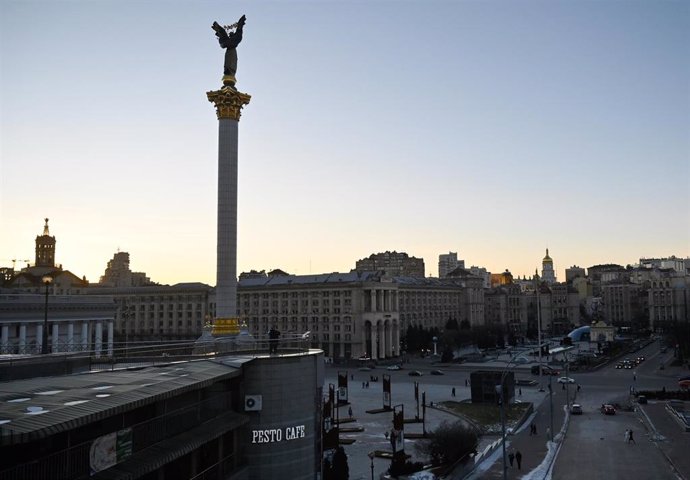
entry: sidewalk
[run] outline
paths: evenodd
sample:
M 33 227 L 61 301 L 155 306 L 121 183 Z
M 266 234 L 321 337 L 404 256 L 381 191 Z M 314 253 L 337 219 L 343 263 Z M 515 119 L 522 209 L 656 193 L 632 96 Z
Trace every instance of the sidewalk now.
M 543 400 L 539 405 L 535 404 L 535 414 L 529 419 L 525 423 L 516 434 L 506 436 L 506 457 L 512 452 L 515 453 L 519 451 L 522 455 L 522 462 L 520 470 L 515 460 L 511 468 L 508 458 L 506 458 L 507 472 L 507 478 L 518 479 L 542 466 L 538 471 L 549 470 L 542 464 L 548 453 L 548 433 L 551 425 L 550 406 L 547 386 Z M 502 449 L 500 448 L 493 455 L 478 466 L 469 479 L 494 479 L 499 480 L 503 478 L 503 468 Z M 563 425 L 565 415 L 563 407 L 566 400 L 565 391 L 561 389 L 561 385 L 553 381 L 553 422 L 554 438 L 559 434 Z M 530 435 L 530 423 L 535 423 L 537 430 L 537 436 Z M 571 385 L 570 392 L 571 399 L 575 396 L 575 388 Z M 542 479 L 543 475 L 530 477 Z M 559 447 L 556 443 L 555 448 Z

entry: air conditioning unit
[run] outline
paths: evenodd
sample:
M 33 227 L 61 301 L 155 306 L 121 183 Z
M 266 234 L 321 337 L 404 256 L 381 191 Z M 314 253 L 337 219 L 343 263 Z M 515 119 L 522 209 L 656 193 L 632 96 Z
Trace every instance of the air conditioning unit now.
M 262 395 L 245 395 L 245 411 L 262 411 Z

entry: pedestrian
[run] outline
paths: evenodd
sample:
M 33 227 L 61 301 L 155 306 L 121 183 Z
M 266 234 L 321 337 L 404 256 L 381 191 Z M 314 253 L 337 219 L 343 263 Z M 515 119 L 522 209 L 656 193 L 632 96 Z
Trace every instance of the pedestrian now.
M 629 431 L 629 442 L 633 442 L 631 443 L 636 444 L 635 439 L 634 441 L 633 431 L 631 428 Z
M 452 397 L 455 397 L 456 395 L 456 390 L 454 386 L 452 389 Z
M 577 392 L 579 392 L 581 388 L 581 386 L 579 383 L 577 386 Z
M 362 382 L 362 387 L 364 390 L 365 386 L 365 382 Z
M 349 417 L 352 418 L 353 414 L 352 407 L 350 406 L 348 410 Z
M 537 434 L 537 428 L 536 424 L 533 424 L 534 435 L 536 436 Z
M 367 380 L 366 385 L 367 390 L 369 387 L 369 383 Z
M 279 341 L 280 333 L 273 325 L 269 332 L 269 353 L 273 354 L 277 354 L 277 350 Z
M 511 468 L 513 465 L 513 463 L 515 458 L 515 454 L 512 452 L 510 452 L 509 456 L 508 454 L 509 461 Z
M 469 386 L 468 385 L 468 381 L 469 380 L 465 379 L 465 387 Z
M 515 455 L 515 457 L 517 464 L 518 470 L 522 469 L 521 468 L 522 453 L 518 450 Z
M 351 374 L 351 380 L 354 380 L 354 376 L 355 375 Z
M 520 387 L 518 392 L 519 394 L 520 397 L 522 394 L 521 388 Z
M 625 430 L 624 439 L 626 443 L 630 443 L 630 430 L 628 429 Z

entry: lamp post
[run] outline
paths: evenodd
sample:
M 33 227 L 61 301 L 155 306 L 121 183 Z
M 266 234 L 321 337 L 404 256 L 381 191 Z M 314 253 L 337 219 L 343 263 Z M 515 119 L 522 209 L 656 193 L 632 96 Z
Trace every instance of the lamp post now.
M 503 479 L 507 480 L 507 472 L 508 468 L 507 463 L 506 448 L 505 444 L 506 436 L 505 413 L 504 400 L 504 393 L 505 379 L 509 371 L 510 364 L 513 363 L 520 354 L 516 354 L 508 361 L 502 373 L 500 385 L 496 386 L 496 390 L 500 397 L 500 413 L 502 432 L 502 450 L 503 472 Z
M 48 342 L 48 303 L 49 287 L 52 282 L 52 277 L 46 275 L 42 279 L 42 281 L 45 286 L 45 296 L 44 313 L 44 317 L 42 337 L 42 349 L 41 353 L 45 355 L 49 353 Z
M 434 356 L 437 356 L 437 345 L 438 339 L 435 335 L 432 340 L 433 341 L 434 349 Z
M 368 457 L 370 458 L 371 478 L 371 480 L 374 480 L 374 460 L 375 454 L 373 451 L 368 453 Z

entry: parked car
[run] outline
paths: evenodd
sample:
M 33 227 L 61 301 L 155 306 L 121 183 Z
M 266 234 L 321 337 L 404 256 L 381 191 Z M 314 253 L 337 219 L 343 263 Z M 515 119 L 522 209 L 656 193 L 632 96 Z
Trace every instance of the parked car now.
M 615 408 L 613 405 L 609 404 L 603 404 L 600 410 L 602 414 L 607 415 L 615 415 Z
M 444 372 L 440 370 L 431 370 L 431 375 L 444 375 Z
M 644 395 L 639 395 L 637 399 L 637 400 L 639 404 L 647 404 L 648 402 L 647 397 Z
M 560 374 L 560 371 L 553 369 L 550 367 L 546 366 L 542 366 L 542 374 L 545 375 L 552 375 L 556 376 Z M 539 374 L 539 365 L 536 365 L 531 368 L 531 373 L 537 375 Z
M 391 365 L 387 367 L 387 370 L 394 371 L 401 370 L 401 369 L 400 365 Z
M 575 380 L 573 378 L 569 377 L 561 377 L 556 381 L 559 383 L 563 384 L 567 383 L 571 384 L 575 383 Z
M 423 376 L 423 375 L 420 371 L 414 370 L 413 370 L 408 373 L 409 376 Z
M 516 357 L 513 361 L 513 363 L 518 364 L 525 364 L 530 362 L 530 361 L 527 357 L 523 356 L 518 356 L 520 357 Z
M 571 407 L 571 412 L 572 414 L 581 415 L 583 412 L 582 407 L 580 404 L 574 403 Z

